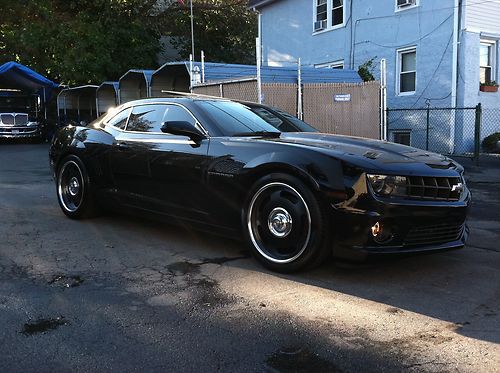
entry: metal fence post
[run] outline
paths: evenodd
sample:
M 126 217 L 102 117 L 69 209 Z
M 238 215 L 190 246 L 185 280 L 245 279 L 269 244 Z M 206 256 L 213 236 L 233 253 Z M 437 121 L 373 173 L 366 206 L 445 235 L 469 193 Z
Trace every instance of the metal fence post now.
M 476 107 L 475 118 L 475 122 L 474 143 L 474 158 L 476 165 L 479 163 L 480 143 L 481 128 L 482 112 L 482 106 L 480 102 Z
M 427 106 L 426 124 L 426 149 L 428 152 L 429 148 L 429 138 L 430 120 L 430 106 Z
M 303 103 L 302 98 L 303 100 L 302 93 L 302 75 L 301 60 L 299 57 L 298 62 L 298 69 L 297 74 L 298 72 L 297 79 L 297 118 L 301 120 L 303 120 Z

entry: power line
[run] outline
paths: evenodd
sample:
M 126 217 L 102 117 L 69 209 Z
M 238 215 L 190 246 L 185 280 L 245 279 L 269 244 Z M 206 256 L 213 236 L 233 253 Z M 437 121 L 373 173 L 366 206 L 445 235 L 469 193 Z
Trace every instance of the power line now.
M 380 47 L 393 49 L 391 48 L 398 48 L 404 45 L 413 44 L 417 42 L 421 41 L 429 36 L 435 32 L 449 20 L 452 18 L 453 14 L 452 14 L 445 19 L 435 28 L 434 29 L 418 39 L 400 44 L 398 45 L 385 45 L 376 43 L 370 40 L 360 41 L 361 42 L 356 42 L 355 45 L 368 43 L 373 44 Z
M 453 38 L 453 34 L 452 32 L 448 41 L 446 48 L 445 48 L 438 64 L 427 84 L 420 95 L 410 107 L 408 110 L 414 109 L 417 104 L 423 96 L 425 92 L 433 81 L 437 72 L 441 66 L 444 60 L 446 53 L 447 52 Z M 388 122 L 388 124 L 397 122 L 403 118 L 404 114 L 403 113 L 400 117 L 395 120 Z M 442 99 L 444 99 L 448 97 L 448 96 L 446 97 Z M 450 95 L 448 95 L 451 96 L 451 92 Z

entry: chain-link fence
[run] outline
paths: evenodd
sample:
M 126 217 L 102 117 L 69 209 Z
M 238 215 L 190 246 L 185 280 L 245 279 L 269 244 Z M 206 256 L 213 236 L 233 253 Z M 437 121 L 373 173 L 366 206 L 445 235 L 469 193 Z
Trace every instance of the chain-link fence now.
M 303 119 L 321 132 L 380 139 L 380 82 L 367 82 L 365 83 L 307 83 L 302 85 L 302 107 Z M 208 83 L 195 86 L 193 92 L 199 94 L 218 96 L 227 98 L 254 102 L 258 102 L 257 79 L 243 79 L 238 81 Z M 262 83 L 262 100 L 264 104 L 279 108 L 293 115 L 298 115 L 298 85 L 294 83 Z
M 380 82 L 373 81 L 364 83 L 326 83 L 304 84 L 303 93 L 303 106 L 304 120 L 322 132 L 378 139 L 380 138 Z
M 481 143 L 484 138 L 493 133 L 500 132 L 500 109 L 484 109 L 479 105 L 471 108 L 438 108 L 406 109 L 402 108 L 396 109 L 387 109 L 388 140 L 439 153 L 460 155 L 467 154 L 472 154 L 476 156 L 482 151 Z
M 481 128 L 480 135 L 482 148 L 481 148 L 483 152 L 491 152 L 495 148 L 496 152 L 500 153 L 499 143 L 494 144 L 497 146 L 491 146 L 491 141 L 489 148 L 484 146 L 485 145 L 483 141 L 485 138 L 496 133 L 500 135 L 500 108 L 492 109 L 484 108 L 482 109 Z M 500 138 L 500 137 L 496 137 L 494 141 Z
M 204 84 L 193 87 L 193 93 L 222 97 L 237 100 L 256 102 L 258 101 L 257 79 L 244 79 L 240 81 L 236 81 Z M 297 84 L 287 83 L 262 83 L 262 93 L 263 103 L 279 108 L 293 115 L 297 115 L 297 93 L 298 89 Z

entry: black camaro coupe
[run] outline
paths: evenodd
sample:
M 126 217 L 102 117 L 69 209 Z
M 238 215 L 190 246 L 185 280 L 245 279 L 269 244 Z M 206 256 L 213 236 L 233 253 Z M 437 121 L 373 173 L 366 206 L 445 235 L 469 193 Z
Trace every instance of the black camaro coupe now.
M 258 115 L 247 105 L 221 99 L 186 97 L 139 100 L 123 104 L 86 127 L 69 126 L 61 129 L 53 139 L 50 150 L 50 164 L 56 181 L 58 201 L 64 213 L 71 218 L 89 217 L 102 207 L 166 218 L 175 222 L 189 223 L 201 228 L 245 238 L 257 258 L 266 266 L 278 271 L 292 271 L 320 264 L 330 255 L 352 259 L 362 259 L 373 255 L 438 251 L 463 247 L 467 236 L 466 211 L 471 198 L 463 177 L 463 168 L 449 158 L 410 147 L 381 141 L 311 132 L 279 132 L 267 116 Z

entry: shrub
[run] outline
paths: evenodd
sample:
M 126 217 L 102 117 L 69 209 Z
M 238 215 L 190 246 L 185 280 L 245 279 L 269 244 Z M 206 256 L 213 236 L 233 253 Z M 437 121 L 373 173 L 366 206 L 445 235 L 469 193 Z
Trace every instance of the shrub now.
M 483 86 L 490 86 L 497 87 L 500 85 L 495 81 L 487 81 L 483 83 L 480 84 Z
M 358 73 L 363 80 L 364 82 L 373 81 L 375 80 L 373 73 L 375 67 L 374 64 L 376 57 L 374 57 L 359 66 Z
M 482 144 L 483 150 L 489 153 L 500 153 L 500 149 L 498 148 L 497 144 L 500 140 L 500 132 L 497 132 L 490 135 L 483 139 Z

